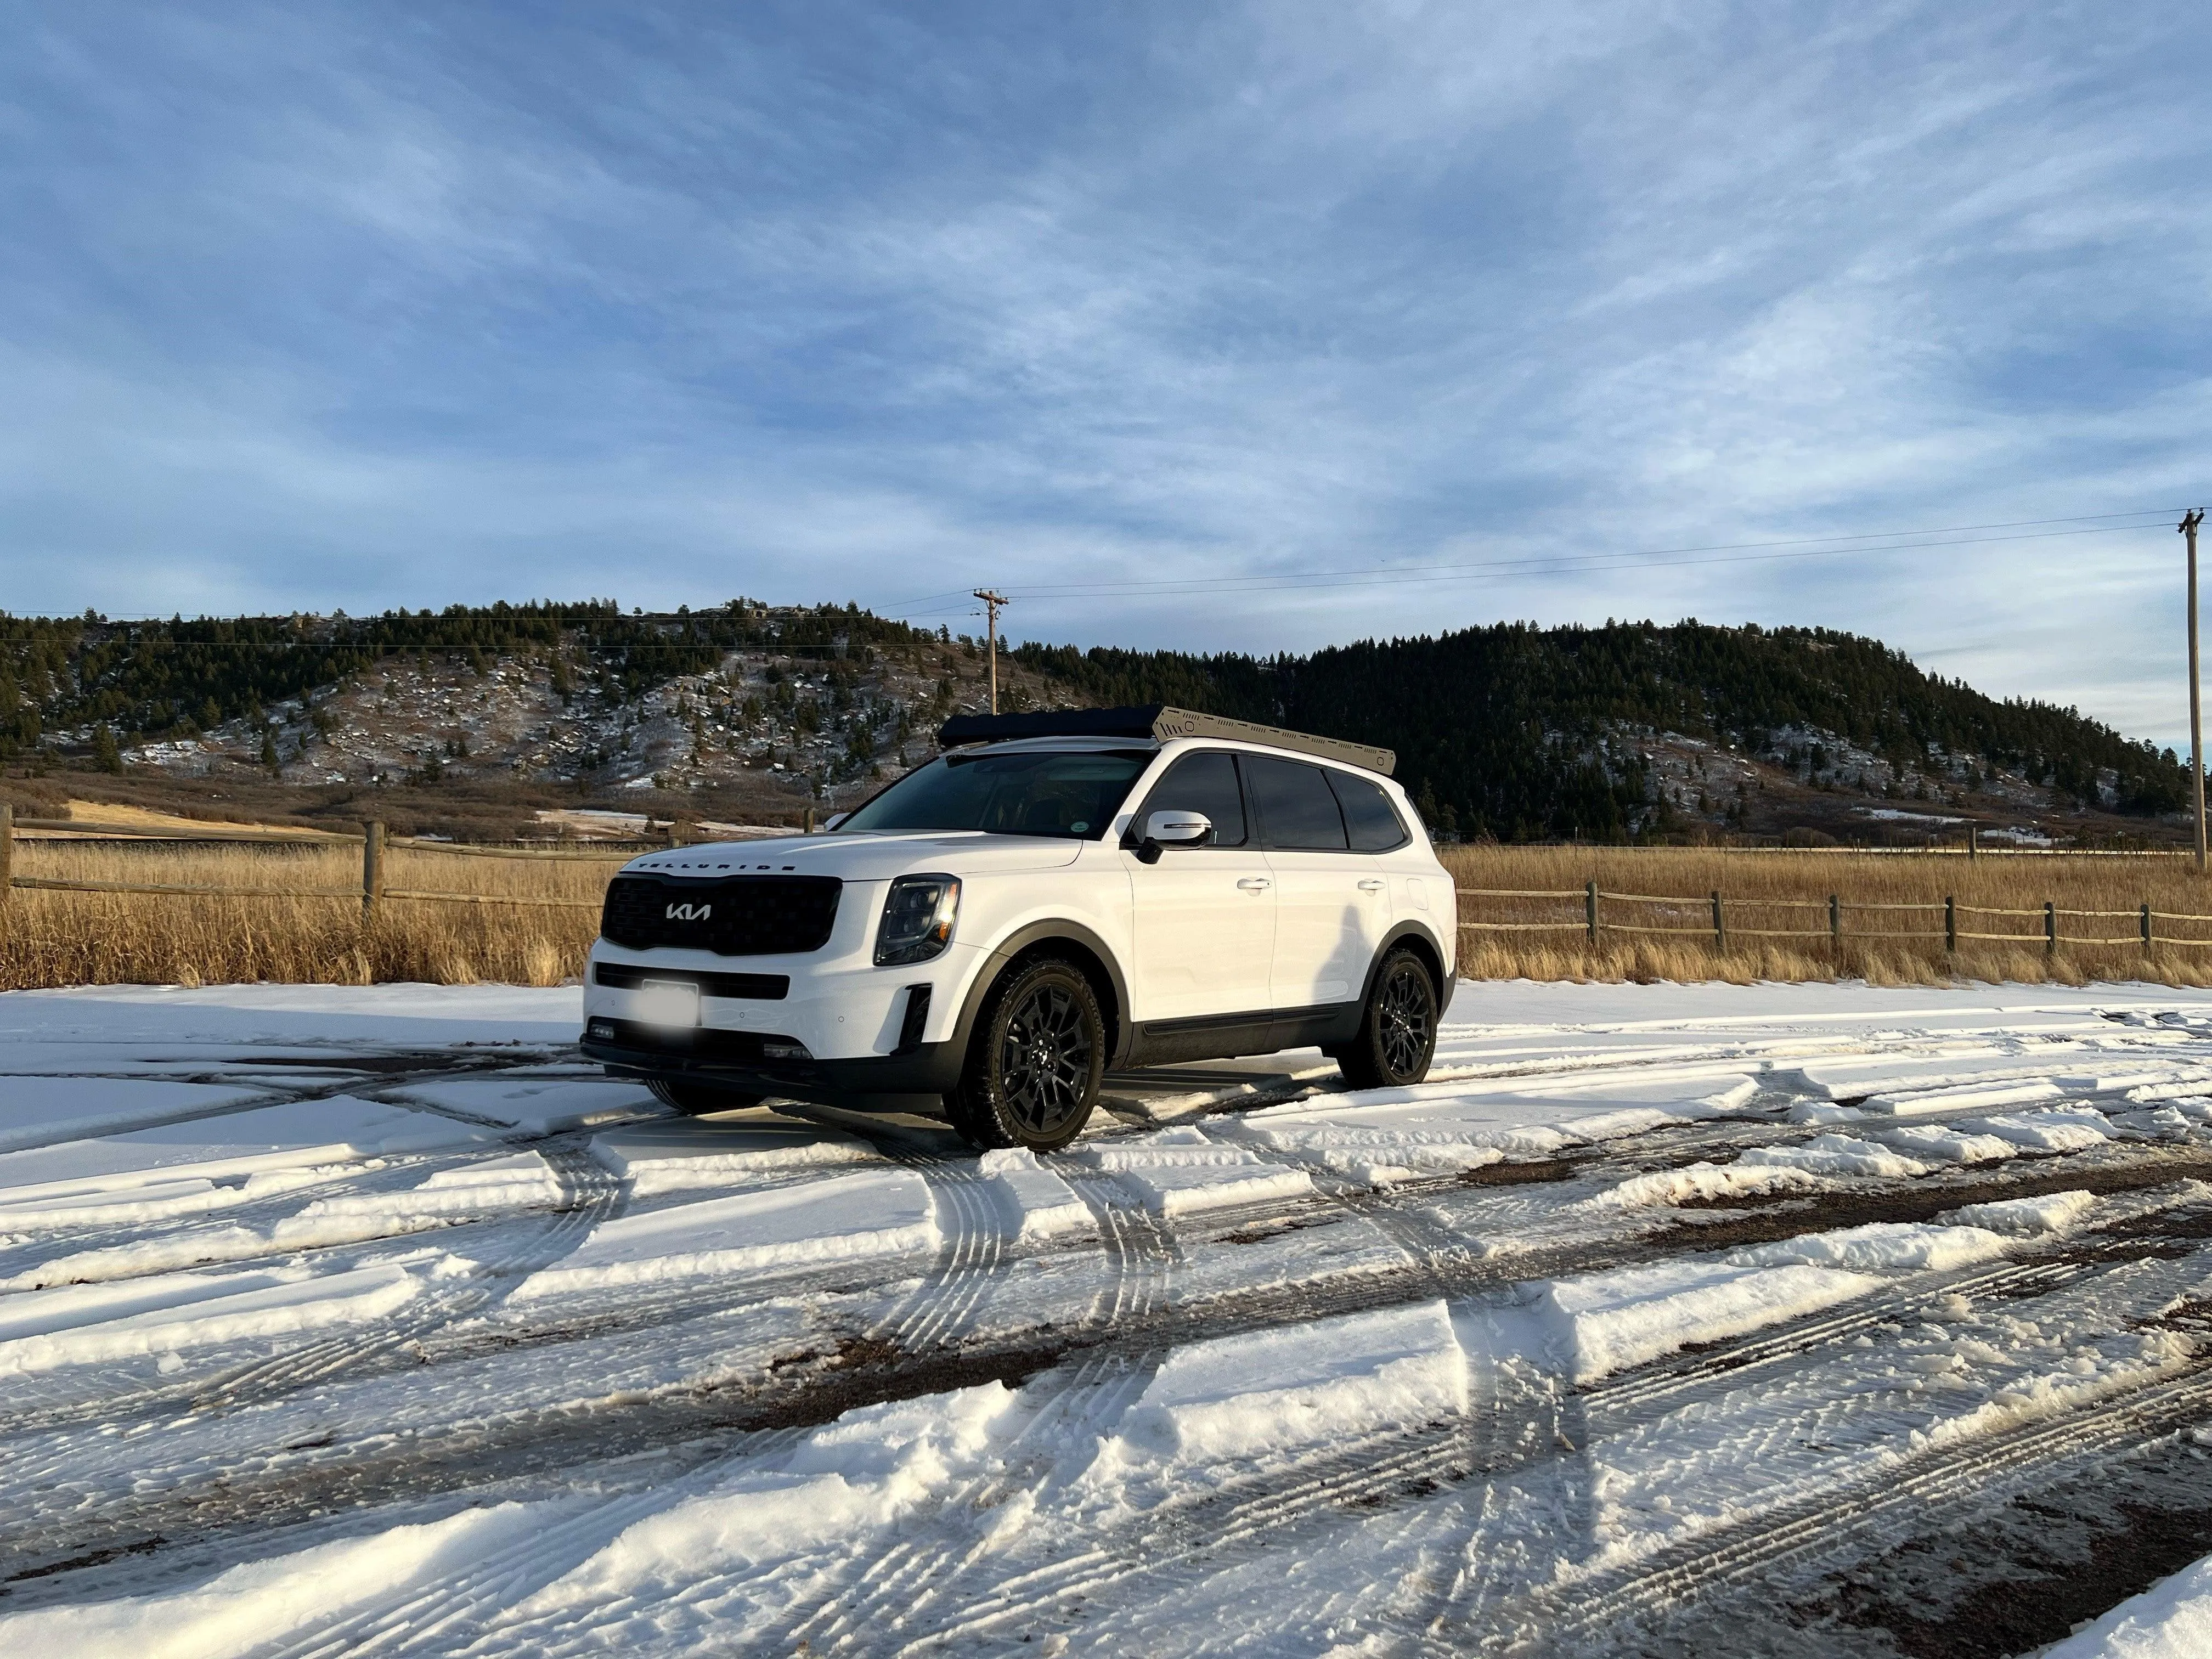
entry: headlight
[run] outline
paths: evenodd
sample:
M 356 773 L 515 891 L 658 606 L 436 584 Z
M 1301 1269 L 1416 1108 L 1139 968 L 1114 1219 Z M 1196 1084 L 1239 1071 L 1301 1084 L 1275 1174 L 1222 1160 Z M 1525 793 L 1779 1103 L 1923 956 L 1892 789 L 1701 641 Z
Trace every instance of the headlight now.
M 905 965 L 930 960 L 941 954 L 950 942 L 958 909 L 961 882 L 950 875 L 904 876 L 892 881 L 884 905 L 873 960 L 877 965 Z

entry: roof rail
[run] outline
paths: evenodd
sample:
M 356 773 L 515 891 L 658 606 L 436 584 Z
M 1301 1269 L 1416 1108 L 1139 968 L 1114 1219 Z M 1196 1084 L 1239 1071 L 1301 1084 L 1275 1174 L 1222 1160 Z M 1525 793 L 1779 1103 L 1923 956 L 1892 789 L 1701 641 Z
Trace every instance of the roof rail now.
M 1139 738 L 1161 741 L 1182 738 L 1209 738 L 1237 740 L 1317 756 L 1389 775 L 1396 757 L 1391 750 L 1329 738 L 1164 705 L 1142 705 L 1119 708 L 1059 710 L 1021 714 L 955 715 L 942 724 L 936 737 L 941 748 L 1027 738 L 1079 736 Z

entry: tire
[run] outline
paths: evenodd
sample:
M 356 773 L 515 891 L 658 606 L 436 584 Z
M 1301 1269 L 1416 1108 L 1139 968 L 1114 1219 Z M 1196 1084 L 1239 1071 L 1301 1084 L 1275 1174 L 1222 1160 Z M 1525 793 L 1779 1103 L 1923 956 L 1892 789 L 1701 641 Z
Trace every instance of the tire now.
M 653 1079 L 647 1085 L 656 1098 L 684 1115 L 702 1115 L 757 1105 L 764 1097 L 690 1079 Z
M 1432 1062 L 1439 1017 L 1437 992 L 1427 966 L 1413 951 L 1401 949 L 1388 952 L 1376 975 L 1355 1039 L 1335 1053 L 1341 1076 L 1355 1089 L 1402 1086 L 1423 1081 Z
M 1066 960 L 1048 957 L 1012 968 L 993 988 L 976 1022 L 958 1087 L 946 1097 L 947 1116 L 963 1139 L 980 1151 L 1022 1146 L 1036 1152 L 1054 1152 L 1074 1139 L 1089 1120 L 1099 1094 L 1105 1065 L 1105 1026 L 1095 992 L 1081 971 Z

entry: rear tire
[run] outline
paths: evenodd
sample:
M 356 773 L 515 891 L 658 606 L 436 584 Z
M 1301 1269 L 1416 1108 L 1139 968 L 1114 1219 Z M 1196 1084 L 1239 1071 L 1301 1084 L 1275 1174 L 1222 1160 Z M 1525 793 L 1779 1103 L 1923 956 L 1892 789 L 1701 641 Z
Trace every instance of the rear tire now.
M 690 1079 L 653 1079 L 647 1084 L 651 1093 L 661 1103 L 686 1115 L 702 1115 L 757 1105 L 765 1097 Z
M 1063 959 L 1046 957 L 1016 967 L 994 985 L 976 1022 L 959 1085 L 945 1099 L 948 1118 L 963 1139 L 979 1151 L 1021 1146 L 1036 1152 L 1054 1152 L 1076 1139 L 1091 1115 L 1100 1091 L 1106 1058 L 1104 1020 L 1091 983 L 1078 968 Z
M 1342 1076 L 1354 1089 L 1404 1086 L 1423 1081 L 1432 1062 L 1439 1018 L 1438 994 L 1427 966 L 1413 951 L 1399 949 L 1386 955 L 1376 975 L 1355 1039 L 1334 1054 Z

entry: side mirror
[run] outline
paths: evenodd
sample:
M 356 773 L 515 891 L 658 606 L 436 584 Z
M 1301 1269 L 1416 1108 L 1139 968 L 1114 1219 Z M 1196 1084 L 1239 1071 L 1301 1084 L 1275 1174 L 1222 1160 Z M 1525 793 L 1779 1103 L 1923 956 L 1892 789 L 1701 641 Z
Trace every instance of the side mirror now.
M 1213 834 L 1212 823 L 1205 815 L 1190 810 L 1170 809 L 1151 813 L 1145 822 L 1143 836 L 1135 848 L 1136 856 L 1147 866 L 1157 862 L 1166 847 L 1187 848 L 1202 846 Z
M 1212 835 L 1212 824 L 1204 814 L 1194 811 L 1173 809 L 1152 812 L 1145 823 L 1145 838 L 1167 847 L 1198 846 L 1202 844 Z
M 851 814 L 845 812 L 840 812 L 832 815 L 824 821 L 822 827 L 824 832 L 835 830 Z

